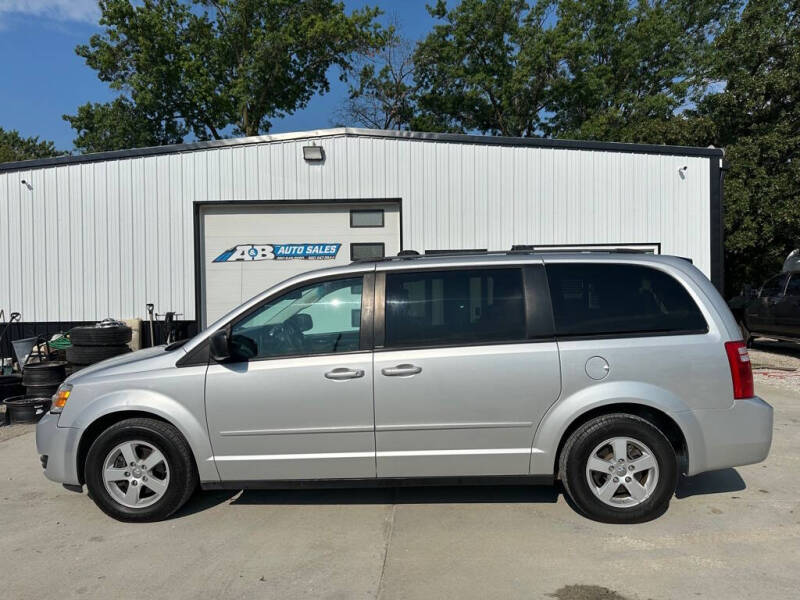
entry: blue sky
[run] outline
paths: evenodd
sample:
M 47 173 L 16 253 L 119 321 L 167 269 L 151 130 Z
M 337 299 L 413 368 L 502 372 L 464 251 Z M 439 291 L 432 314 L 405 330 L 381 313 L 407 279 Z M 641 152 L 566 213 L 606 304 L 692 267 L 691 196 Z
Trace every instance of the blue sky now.
M 114 94 L 74 52 L 75 45 L 87 42 L 92 34 L 98 32 L 96 0 L 0 0 L 0 123 L 0 127 L 19 130 L 23 136 L 36 136 L 54 141 L 59 149 L 71 150 L 74 133 L 67 122 L 60 117 L 64 114 L 74 114 L 78 106 L 87 102 L 101 102 L 113 98 Z M 341 104 L 346 94 L 346 85 L 339 82 L 334 72 L 329 94 L 314 98 L 307 108 L 274 123 L 272 133 L 330 127 L 333 119 L 332 114 Z M 344 0 L 348 10 L 376 4 L 385 12 L 383 19 L 396 19 L 407 37 L 413 40 L 421 39 L 433 23 L 425 8 L 426 0 Z

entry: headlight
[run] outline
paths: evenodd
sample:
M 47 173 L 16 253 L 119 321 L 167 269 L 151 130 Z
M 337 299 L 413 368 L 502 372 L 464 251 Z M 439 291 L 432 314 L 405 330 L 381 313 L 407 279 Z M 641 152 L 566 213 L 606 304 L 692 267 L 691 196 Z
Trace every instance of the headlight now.
M 61 413 L 69 398 L 73 387 L 71 384 L 62 384 L 52 399 L 50 412 L 56 414 Z

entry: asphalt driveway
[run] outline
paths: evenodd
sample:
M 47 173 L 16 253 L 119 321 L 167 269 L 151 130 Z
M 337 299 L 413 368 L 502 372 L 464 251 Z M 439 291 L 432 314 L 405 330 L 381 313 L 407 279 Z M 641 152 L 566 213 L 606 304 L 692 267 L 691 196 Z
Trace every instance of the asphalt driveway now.
M 777 408 L 773 450 L 766 463 L 684 479 L 667 513 L 654 522 L 629 527 L 598 524 L 577 515 L 556 488 L 499 487 L 421 488 L 372 490 L 268 491 L 199 494 L 174 518 L 160 524 L 124 525 L 105 516 L 84 496 L 69 492 L 43 478 L 30 428 L 0 428 L 0 599 L 71 598 L 387 598 L 557 598 L 561 600 L 792 598 L 800 587 L 800 477 L 800 390 L 774 384 L 767 378 L 757 376 L 757 392 Z

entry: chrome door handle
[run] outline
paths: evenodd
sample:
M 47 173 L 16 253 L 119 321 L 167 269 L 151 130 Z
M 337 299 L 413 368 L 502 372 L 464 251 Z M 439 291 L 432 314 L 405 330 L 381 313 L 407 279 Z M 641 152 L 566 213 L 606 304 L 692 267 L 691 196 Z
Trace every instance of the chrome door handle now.
M 325 377 L 332 380 L 343 380 L 354 379 L 364 377 L 364 370 L 360 369 L 336 368 L 331 371 L 325 373 Z
M 417 374 L 423 371 L 421 367 L 411 364 L 402 364 L 394 367 L 384 368 L 381 371 L 384 376 L 408 376 Z

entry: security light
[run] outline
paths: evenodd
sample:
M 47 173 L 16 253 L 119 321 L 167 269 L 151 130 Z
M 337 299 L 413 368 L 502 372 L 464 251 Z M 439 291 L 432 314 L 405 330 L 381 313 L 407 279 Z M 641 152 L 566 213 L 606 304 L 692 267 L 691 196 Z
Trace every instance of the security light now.
M 303 146 L 303 155 L 304 159 L 308 162 L 319 162 L 324 160 L 324 152 L 321 146 L 312 145 L 310 146 Z

